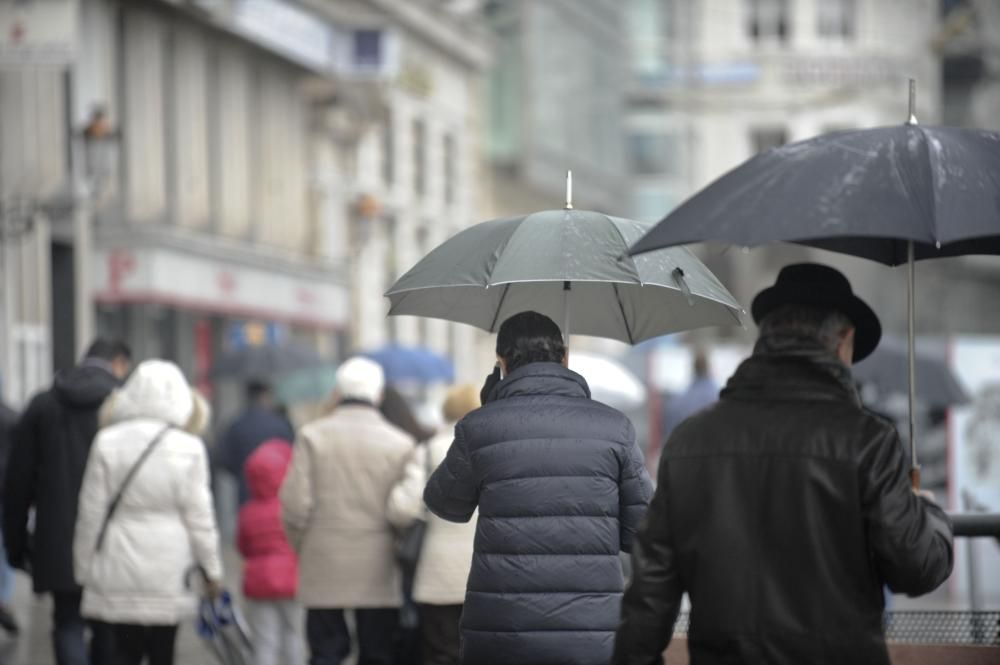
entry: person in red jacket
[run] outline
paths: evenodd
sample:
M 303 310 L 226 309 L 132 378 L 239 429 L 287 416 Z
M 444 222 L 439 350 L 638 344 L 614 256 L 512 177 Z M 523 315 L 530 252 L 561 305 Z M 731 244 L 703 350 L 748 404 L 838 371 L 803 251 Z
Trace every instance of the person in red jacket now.
M 253 636 L 256 665 L 301 665 L 303 660 L 301 620 L 302 612 L 295 600 L 298 589 L 298 565 L 297 556 L 287 540 L 282 524 L 279 491 L 291 461 L 292 451 L 290 443 L 282 439 L 270 439 L 256 449 L 246 461 L 244 469 L 251 498 L 240 510 L 237 537 L 238 548 L 245 561 L 243 583 L 243 592 L 249 603 L 248 614 Z

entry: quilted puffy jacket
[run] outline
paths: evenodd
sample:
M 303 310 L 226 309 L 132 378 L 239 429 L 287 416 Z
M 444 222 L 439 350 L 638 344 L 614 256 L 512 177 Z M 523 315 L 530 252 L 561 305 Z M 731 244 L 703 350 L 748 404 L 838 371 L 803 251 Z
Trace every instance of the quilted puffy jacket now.
M 605 665 L 611 660 L 615 627 L 619 620 L 624 578 L 618 552 L 628 550 L 653 491 L 630 421 L 618 411 L 590 399 L 588 384 L 581 376 L 555 363 L 532 363 L 517 369 L 495 386 L 483 407 L 469 414 L 456 425 L 454 441 L 446 457 L 431 477 L 423 498 L 431 511 L 446 520 L 468 521 L 478 505 L 479 513 L 473 558 L 462 619 L 462 662 L 472 665 L 529 664 Z
M 245 560 L 243 582 L 244 596 L 253 599 L 288 599 L 296 597 L 298 585 L 298 563 L 296 554 L 289 544 L 282 524 L 279 491 L 291 461 L 292 451 L 290 443 L 279 439 L 273 439 L 264 443 L 252 453 L 245 464 L 244 471 L 251 498 L 240 510 L 237 537 L 238 549 Z

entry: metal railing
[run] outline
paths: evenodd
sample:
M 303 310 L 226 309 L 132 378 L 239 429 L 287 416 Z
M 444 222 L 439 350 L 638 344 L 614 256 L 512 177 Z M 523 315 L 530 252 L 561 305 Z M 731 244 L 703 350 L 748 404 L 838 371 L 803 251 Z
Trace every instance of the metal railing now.
M 983 646 L 1000 647 L 1000 611 L 907 611 L 890 611 L 885 613 L 883 622 L 886 638 L 889 643 L 907 644 Z M 677 619 L 674 629 L 674 636 L 687 636 L 690 624 L 689 612 L 681 612 Z
M 970 611 L 930 610 L 911 610 L 887 611 L 884 615 L 884 627 L 887 642 L 897 644 L 909 644 L 1000 647 L 1000 611 L 980 611 L 974 608 Z M 950 513 L 955 537 L 966 538 L 996 538 L 1000 544 L 1000 513 Z M 681 612 L 675 624 L 674 635 L 687 636 L 690 623 L 689 612 Z M 974 575 L 970 583 L 975 584 Z
M 992 537 L 1000 539 L 1000 513 L 987 513 L 968 512 L 964 513 L 950 513 L 949 516 L 952 520 L 954 535 L 958 537 Z

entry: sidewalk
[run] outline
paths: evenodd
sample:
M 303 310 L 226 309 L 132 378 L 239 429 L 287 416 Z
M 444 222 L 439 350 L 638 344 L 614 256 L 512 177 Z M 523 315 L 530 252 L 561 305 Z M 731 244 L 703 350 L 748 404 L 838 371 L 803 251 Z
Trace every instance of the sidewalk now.
M 22 573 L 16 573 L 15 591 L 12 605 L 21 628 L 21 634 L 14 640 L 0 632 L 0 665 L 54 665 L 50 636 L 51 632 L 51 599 L 47 596 L 36 596 L 31 593 L 30 579 Z M 195 631 L 193 621 L 187 621 L 182 624 L 178 634 L 175 662 L 179 665 L 217 665 L 215 661 L 201 643 Z M 226 582 L 228 588 L 238 593 L 241 567 L 240 559 L 233 548 L 227 547 L 224 551 Z

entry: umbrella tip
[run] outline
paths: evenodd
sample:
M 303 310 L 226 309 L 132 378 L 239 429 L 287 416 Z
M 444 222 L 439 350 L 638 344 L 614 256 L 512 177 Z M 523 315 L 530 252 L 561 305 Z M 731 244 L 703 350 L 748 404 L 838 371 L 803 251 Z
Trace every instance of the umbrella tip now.
M 909 82 L 909 106 L 908 119 L 906 124 L 911 125 L 917 125 L 918 123 L 915 113 L 916 93 L 916 79 L 910 77 Z
M 572 180 L 572 171 L 567 169 L 566 182 L 566 197 L 565 210 L 573 210 L 572 195 L 572 191 L 573 187 Z

